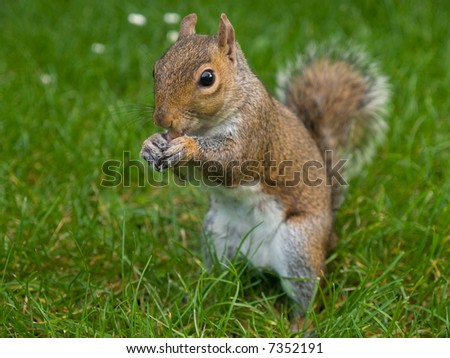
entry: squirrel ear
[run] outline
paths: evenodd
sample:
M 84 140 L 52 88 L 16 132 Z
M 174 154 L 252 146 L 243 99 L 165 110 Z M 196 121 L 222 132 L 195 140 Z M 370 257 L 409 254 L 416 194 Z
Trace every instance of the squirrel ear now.
M 179 38 L 194 34 L 195 32 L 195 26 L 197 22 L 197 15 L 194 13 L 192 13 L 183 18 L 183 19 L 180 25 L 179 34 Z
M 231 24 L 226 15 L 222 12 L 220 19 L 218 33 L 219 49 L 221 49 L 232 63 L 236 65 L 236 50 L 235 33 L 233 28 Z

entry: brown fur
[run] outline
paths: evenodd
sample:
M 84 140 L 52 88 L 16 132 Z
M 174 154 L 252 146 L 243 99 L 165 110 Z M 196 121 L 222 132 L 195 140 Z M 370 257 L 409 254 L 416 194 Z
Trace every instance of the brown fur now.
M 334 245 L 336 238 L 333 228 L 333 208 L 336 204 L 340 188 L 327 186 L 323 150 L 330 149 L 338 151 L 346 145 L 354 118 L 365 115 L 363 103 L 366 86 L 362 76 L 345 62 L 332 62 L 326 59 L 312 63 L 301 75 L 292 79 L 286 106 L 272 97 L 250 69 L 235 39 L 234 28 L 223 13 L 220 19 L 218 33 L 214 36 L 195 35 L 196 15 L 191 13 L 181 22 L 179 39 L 155 65 L 155 123 L 167 129 L 171 139 L 165 143 L 163 135 L 155 134 L 144 143 L 142 155 L 155 169 L 180 168 L 180 163 L 202 165 L 206 183 L 209 179 L 231 188 L 240 186 L 244 182 L 258 182 L 262 193 L 275 200 L 283 211 L 283 222 L 295 231 L 300 238 L 292 237 L 286 242 L 292 262 L 284 263 L 293 269 L 286 270 L 294 276 L 298 274 L 293 268 L 306 266 L 318 277 L 323 273 L 326 254 Z M 310 284 L 305 294 L 300 283 L 292 295 L 304 308 L 309 303 L 304 299 L 313 293 Z M 204 70 L 213 71 L 216 81 L 210 86 L 201 86 L 199 79 Z M 290 187 L 285 182 L 299 174 L 313 182 L 320 181 L 317 185 L 308 184 L 303 180 Z M 255 164 L 250 168 L 244 165 L 250 161 Z

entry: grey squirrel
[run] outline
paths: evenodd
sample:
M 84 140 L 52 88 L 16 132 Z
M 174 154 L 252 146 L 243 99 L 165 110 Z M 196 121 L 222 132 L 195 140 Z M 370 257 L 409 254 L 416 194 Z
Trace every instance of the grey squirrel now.
M 377 73 L 376 66 L 365 61 L 360 53 L 351 51 L 339 57 L 332 50 L 318 57 L 319 51 L 312 49 L 279 77 L 279 92 L 282 102 L 272 97 L 250 68 L 235 38 L 235 31 L 225 14 L 221 15 L 217 34 L 213 36 L 195 34 L 196 14 L 190 14 L 181 21 L 178 39 L 154 65 L 154 122 L 167 131 L 152 135 L 143 144 L 141 155 L 153 168 L 160 171 L 171 168 L 181 177 L 191 170 L 201 174 L 203 189 L 209 194 L 209 209 L 204 220 L 205 252 L 216 255 L 219 261 L 225 263 L 238 253 L 246 256 L 254 266 L 274 271 L 280 278 L 284 289 L 304 313 L 310 304 L 318 277 L 323 275 L 325 258 L 335 244 L 336 236 L 334 230 L 335 211 L 342 200 L 342 183 L 331 177 L 326 168 L 345 158 L 352 158 L 351 169 L 357 169 L 356 157 L 366 160 L 386 127 L 383 119 L 388 98 L 387 81 Z

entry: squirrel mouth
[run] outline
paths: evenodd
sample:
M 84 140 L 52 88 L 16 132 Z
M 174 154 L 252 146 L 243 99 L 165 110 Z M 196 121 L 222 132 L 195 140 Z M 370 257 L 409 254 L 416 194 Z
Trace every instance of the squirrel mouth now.
M 162 134 L 163 138 L 169 143 L 173 140 L 179 137 L 184 135 L 184 133 L 183 132 L 179 132 L 171 130 L 168 130 L 168 131 Z

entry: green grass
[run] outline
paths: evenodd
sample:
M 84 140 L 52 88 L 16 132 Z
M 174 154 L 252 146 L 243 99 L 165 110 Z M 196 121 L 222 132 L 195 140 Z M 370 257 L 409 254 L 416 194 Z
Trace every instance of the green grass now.
M 198 33 L 215 33 L 220 12 L 225 11 L 235 27 L 238 39 L 252 67 L 273 93 L 276 69 L 312 40 L 318 42 L 337 37 L 364 45 L 391 80 L 393 96 L 389 136 L 373 162 L 351 184 L 349 193 L 339 213 L 337 228 L 341 240 L 328 263 L 329 272 L 325 284 L 318 292 L 310 318 L 319 337 L 450 337 L 450 236 L 449 231 L 450 168 L 450 137 L 449 6 L 447 1 L 360 1 L 224 2 L 223 6 L 205 1 L 176 2 L 128 1 L 2 1 L 0 5 L 0 227 L 0 337 L 290 337 L 287 300 L 270 276 L 263 276 L 237 262 L 227 271 L 207 272 L 201 259 L 200 240 L 202 219 L 208 200 L 196 187 L 139 185 L 137 161 L 142 141 L 155 131 L 147 105 L 151 105 L 151 65 L 169 45 L 166 34 L 178 26 L 163 23 L 164 12 L 190 13 L 199 13 Z M 132 173 L 129 185 L 102 187 L 102 164 L 108 160 L 122 161 L 121 168 Z M 148 20 L 145 27 L 131 26 L 126 19 L 131 11 L 144 14 Z M 90 51 L 93 43 L 105 44 L 105 52 L 98 54 Z M 129 152 L 132 161 L 123 163 L 124 152 Z

